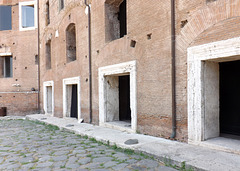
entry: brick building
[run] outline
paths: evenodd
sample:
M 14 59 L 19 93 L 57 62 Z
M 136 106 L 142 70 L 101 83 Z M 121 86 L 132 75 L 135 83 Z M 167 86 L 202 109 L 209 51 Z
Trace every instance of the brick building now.
M 7 107 L 7 115 L 24 115 L 37 112 L 38 108 L 38 45 L 37 6 L 36 8 L 37 2 L 34 1 L 2 0 L 0 2 L 0 86 L 0 107 Z
M 238 108 L 238 99 L 240 93 L 237 87 L 240 83 L 238 68 L 240 52 L 239 48 L 240 0 L 182 0 L 170 1 L 162 0 L 157 2 L 150 0 L 94 0 L 90 1 L 78 0 L 40 0 L 39 5 L 39 38 L 40 96 L 41 112 L 52 116 L 76 118 L 80 121 L 88 122 L 110 128 L 167 138 L 172 137 L 178 140 L 201 145 L 206 145 L 207 140 L 212 138 L 231 137 L 240 135 Z M 28 77 L 33 78 L 34 86 L 30 80 L 26 82 L 25 91 L 32 87 L 37 87 L 37 66 L 34 61 L 34 57 L 37 53 L 37 38 L 30 36 L 30 32 L 37 37 L 37 30 L 23 31 L 15 26 L 17 36 L 29 36 L 29 43 L 19 44 L 18 48 L 25 49 L 24 46 L 32 46 L 29 51 L 23 51 L 29 53 L 27 59 L 32 59 L 27 68 L 33 67 L 33 72 L 25 71 L 24 67 L 19 73 L 36 74 Z M 15 31 L 0 31 L 2 41 L 2 36 L 14 35 Z M 5 92 L 10 86 L 12 91 L 18 89 L 4 82 Z M 11 40 L 8 47 L 18 47 Z M 17 11 L 20 4 L 11 7 Z M 10 53 L 24 53 L 20 51 Z M 13 17 L 13 22 L 18 20 Z

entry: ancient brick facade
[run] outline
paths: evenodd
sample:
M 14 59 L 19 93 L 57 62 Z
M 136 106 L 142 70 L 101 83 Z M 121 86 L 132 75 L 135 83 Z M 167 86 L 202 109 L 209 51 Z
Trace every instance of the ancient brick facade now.
M 116 123 L 110 123 L 111 119 L 120 117 L 110 114 L 119 110 L 119 84 L 120 77 L 128 75 L 130 82 L 130 109 L 132 113 L 131 118 L 136 120 L 130 124 L 137 124 L 134 131 L 155 136 L 169 138 L 172 131 L 172 101 L 171 48 L 171 1 L 163 0 L 156 2 L 149 0 L 126 0 L 126 11 L 124 11 L 123 0 L 90 0 L 86 2 L 91 4 L 91 18 L 92 94 L 93 124 L 98 124 L 102 122 L 110 122 L 106 126 L 119 127 Z M 69 116 L 70 109 L 69 98 L 73 99 L 73 91 L 76 91 L 77 115 L 86 122 L 90 122 L 89 111 L 89 90 L 88 17 L 87 9 L 83 0 L 40 0 L 39 6 L 40 72 L 40 96 L 41 112 L 49 113 L 57 117 L 64 117 Z M 188 49 L 194 46 L 215 42 L 232 38 L 239 37 L 240 0 L 176 0 L 175 8 L 176 12 L 176 89 L 177 139 L 181 141 L 187 141 L 189 128 L 189 109 L 188 104 L 189 100 L 188 87 L 189 74 Z M 28 91 L 33 87 L 37 89 L 37 66 L 34 62 L 34 58 L 37 53 L 37 30 L 18 32 L 18 21 L 18 4 L 12 8 L 17 12 L 13 14 L 13 31 L 0 31 L 0 39 L 7 41 L 5 44 L 10 47 L 16 57 L 13 78 L 6 80 L 1 77 L 0 81 L 4 80 L 1 88 L 2 92 Z M 122 15 L 121 10 L 126 13 L 126 22 Z M 17 82 L 21 87 L 11 87 Z M 119 25 L 126 25 L 126 30 L 122 29 Z M 17 3 L 14 1 L 2 1 L 6 3 Z M 26 52 L 21 49 L 32 49 Z
M 92 34 L 93 107 L 93 120 L 94 124 L 99 124 L 99 68 L 136 60 L 136 86 L 137 108 L 137 131 L 140 133 L 169 138 L 171 134 L 172 123 L 171 112 L 172 105 L 171 96 L 171 6 L 170 1 L 165 1 L 153 2 L 149 0 L 127 0 L 127 34 L 120 39 L 115 27 L 117 24 L 114 19 L 118 5 L 123 1 L 110 1 L 100 0 L 98 1 L 91 1 L 91 12 Z M 45 22 L 41 22 L 40 30 L 41 50 L 41 86 L 46 81 L 54 81 L 54 98 L 55 102 L 54 115 L 61 117 L 63 116 L 63 89 L 62 80 L 66 78 L 76 77 L 80 77 L 81 117 L 88 123 L 89 118 L 88 55 L 88 27 L 86 11 L 86 7 L 83 1 L 65 1 L 64 9 L 59 10 L 59 1 L 49 1 L 50 17 L 50 23 L 48 26 Z M 230 38 L 238 36 L 239 12 L 240 0 L 227 1 L 223 0 L 209 1 L 203 0 L 199 1 L 177 0 L 176 5 L 176 78 L 177 122 L 177 140 L 186 141 L 188 136 L 187 123 L 188 118 L 187 103 L 187 48 L 192 46 Z M 74 23 L 76 28 L 76 60 L 71 62 L 67 62 L 66 53 L 66 29 L 70 23 Z M 48 40 L 51 40 L 51 69 L 46 69 L 45 45 Z M 46 21 L 46 5 L 47 1 L 40 1 L 40 21 Z M 41 98 L 44 94 L 41 90 Z M 131 46 L 134 41 L 134 47 Z
M 7 54 L 8 56 L 12 56 L 12 76 L 5 78 L 4 77 L 2 72 L 4 69 L 2 62 L 0 68 L 1 69 L 0 88 L 0 107 L 7 107 L 7 115 L 24 115 L 32 113 L 36 113 L 38 109 L 38 67 L 37 63 L 38 53 L 38 35 L 37 28 L 32 29 L 27 31 L 20 31 L 19 26 L 20 25 L 19 20 L 20 17 L 19 12 L 19 3 L 24 1 L 13 0 L 9 1 L 0 1 L 0 6 L 11 6 L 12 22 L 12 29 L 8 30 L 4 30 L 0 31 L 0 52 L 2 59 Z

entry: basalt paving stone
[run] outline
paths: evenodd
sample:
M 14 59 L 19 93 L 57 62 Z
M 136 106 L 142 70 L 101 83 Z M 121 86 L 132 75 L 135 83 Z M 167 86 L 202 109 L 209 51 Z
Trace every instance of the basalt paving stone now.
M 146 159 L 139 155 L 133 153 L 132 155 L 120 152 L 100 143 L 98 143 L 93 139 L 85 139 L 88 137 L 83 137 L 70 133 L 55 129 L 46 125 L 31 121 L 25 120 L 0 120 L 0 170 L 21 170 L 26 171 L 30 170 L 37 171 L 58 170 L 56 171 L 65 170 L 74 170 L 78 171 L 93 170 L 99 171 L 114 170 L 144 170 L 148 169 L 153 170 L 160 169 L 163 164 L 151 159 Z M 168 167 L 164 167 L 164 169 L 168 169 Z

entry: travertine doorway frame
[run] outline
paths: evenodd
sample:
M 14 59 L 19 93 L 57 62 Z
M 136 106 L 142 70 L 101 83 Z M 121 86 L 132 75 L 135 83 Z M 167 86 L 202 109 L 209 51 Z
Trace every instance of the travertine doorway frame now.
M 78 119 L 80 122 L 81 118 L 81 106 L 80 85 L 80 77 L 71 77 L 73 78 L 69 78 L 63 79 L 63 117 L 69 117 L 67 111 L 68 113 L 68 106 L 67 108 L 68 102 L 68 92 L 69 94 L 67 86 L 70 86 L 76 84 L 77 86 L 77 88 L 78 92 L 77 90 L 78 106 Z
M 240 37 L 230 39 L 206 44 L 192 47 L 188 48 L 188 142 L 190 143 L 197 144 L 203 141 L 211 138 L 218 137 L 220 133 L 219 128 L 220 127 L 219 122 L 219 62 L 224 62 L 229 61 L 240 60 Z
M 115 128 L 125 131 L 132 132 L 136 132 L 137 128 L 137 97 L 136 92 L 137 94 L 136 77 L 136 61 L 132 61 L 128 62 L 112 65 L 99 68 L 99 122 L 100 126 Z M 120 76 L 122 75 L 129 75 L 130 77 L 130 99 L 131 119 L 131 128 L 126 128 L 114 126 L 108 124 L 107 119 L 107 109 L 108 111 L 107 105 L 107 101 L 106 97 L 107 93 L 106 91 L 107 85 L 107 80 L 106 78 L 110 76 Z

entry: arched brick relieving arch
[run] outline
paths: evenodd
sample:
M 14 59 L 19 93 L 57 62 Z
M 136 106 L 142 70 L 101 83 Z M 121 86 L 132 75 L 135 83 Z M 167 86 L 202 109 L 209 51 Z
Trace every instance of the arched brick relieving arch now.
M 181 29 L 180 33 L 177 36 L 176 43 L 177 41 L 177 50 L 181 51 L 185 51 L 198 36 L 209 28 L 213 26 L 218 23 L 234 17 L 240 16 L 240 0 L 219 0 L 206 5 L 205 5 L 194 13 L 189 19 L 188 22 L 185 27 Z

